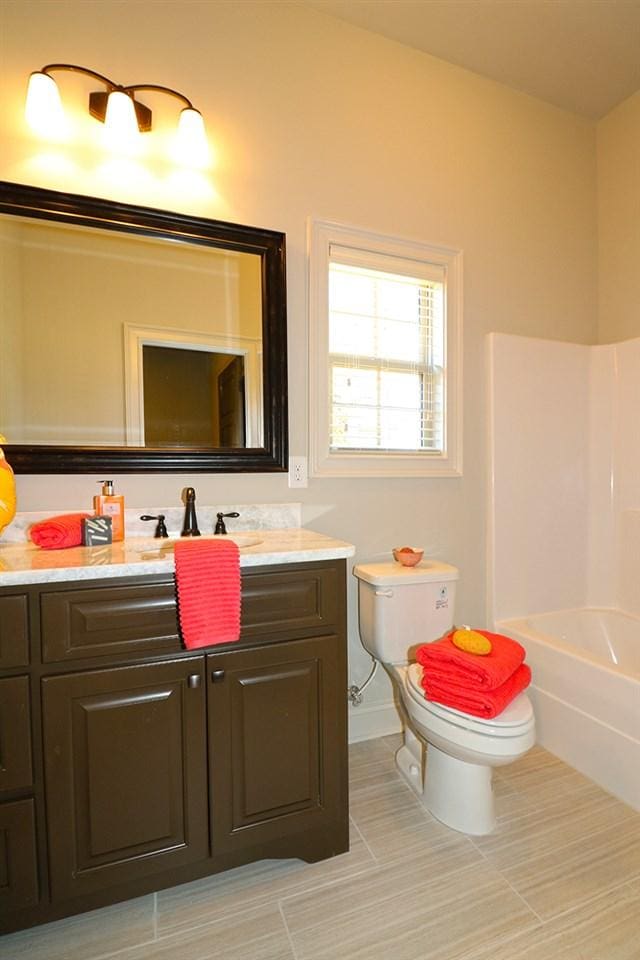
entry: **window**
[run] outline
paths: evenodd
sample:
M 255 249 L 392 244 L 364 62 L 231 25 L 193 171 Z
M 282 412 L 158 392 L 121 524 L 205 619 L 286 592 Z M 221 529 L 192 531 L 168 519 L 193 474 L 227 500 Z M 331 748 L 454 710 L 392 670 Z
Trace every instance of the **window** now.
M 333 224 L 317 222 L 312 225 L 310 237 L 311 393 L 311 475 L 316 476 L 364 476 L 459 475 L 461 470 L 459 385 L 460 337 L 459 302 L 461 259 L 460 252 L 382 237 Z

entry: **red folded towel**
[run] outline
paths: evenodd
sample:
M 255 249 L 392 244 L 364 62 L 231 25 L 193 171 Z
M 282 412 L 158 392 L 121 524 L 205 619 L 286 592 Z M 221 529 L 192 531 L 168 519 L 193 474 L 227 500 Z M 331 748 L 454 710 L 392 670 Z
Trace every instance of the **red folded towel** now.
M 492 649 L 488 655 L 480 656 L 460 649 L 454 645 L 451 639 L 454 630 L 440 640 L 421 646 L 416 653 L 416 660 L 428 670 L 429 678 L 441 687 L 464 690 L 494 690 L 500 686 L 515 673 L 526 657 L 524 648 L 514 640 L 506 636 L 480 630 L 478 632 L 491 641 Z
M 30 539 L 38 546 L 44 549 L 58 549 L 76 546 L 82 544 L 82 520 L 91 515 L 87 513 L 76 513 L 56 516 L 32 525 L 29 532 Z
M 236 641 L 240 634 L 240 570 L 238 546 L 231 540 L 189 540 L 176 542 L 174 555 L 179 617 L 184 644 L 189 649 Z
M 449 685 L 440 685 L 431 681 L 426 670 L 423 675 L 422 682 L 426 698 L 469 714 L 487 719 L 491 719 L 501 713 L 516 696 L 529 685 L 531 678 L 531 671 L 528 665 L 523 663 L 517 669 L 504 683 L 492 690 L 481 690 L 469 688 L 453 690 Z

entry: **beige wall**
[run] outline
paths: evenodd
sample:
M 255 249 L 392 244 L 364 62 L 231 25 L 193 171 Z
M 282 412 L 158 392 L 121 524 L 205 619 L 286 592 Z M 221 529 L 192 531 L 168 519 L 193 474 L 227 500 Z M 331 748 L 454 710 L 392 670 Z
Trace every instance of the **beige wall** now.
M 179 489 L 189 481 L 196 486 L 200 503 L 220 504 L 302 499 L 304 523 L 356 543 L 358 560 L 386 556 L 391 547 L 408 540 L 461 567 L 458 621 L 483 624 L 485 616 L 485 333 L 497 331 L 586 342 L 596 340 L 597 258 L 595 124 L 425 55 L 293 3 L 126 3 L 100 3 L 99 31 L 90 4 L 72 0 L 42 4 L 23 0 L 3 4 L 6 53 L 0 87 L 0 177 L 284 230 L 287 234 L 291 453 L 304 455 L 307 446 L 306 367 L 307 340 L 305 234 L 309 216 L 464 250 L 464 476 L 460 479 L 312 480 L 307 490 L 288 490 L 286 475 L 120 477 L 117 484 L 130 506 L 179 503 Z M 206 179 L 185 189 L 158 157 L 148 158 L 138 179 L 111 179 L 99 153 L 91 148 L 58 153 L 55 163 L 42 160 L 40 149 L 23 128 L 22 103 L 28 73 L 53 60 L 85 64 L 125 82 L 154 82 L 182 89 L 204 113 L 217 162 Z M 92 477 L 79 476 L 62 483 L 41 477 L 18 477 L 18 496 L 21 510 L 87 506 L 95 487 Z M 356 638 L 354 584 L 350 578 L 352 680 L 361 681 L 369 663 Z M 388 687 L 382 679 L 366 701 L 388 698 Z M 64 89 L 74 96 L 74 78 L 65 78 Z
M 599 257 L 599 300 L 598 341 L 604 344 L 640 336 L 640 91 L 625 101 L 599 122 L 597 130 L 598 221 Z

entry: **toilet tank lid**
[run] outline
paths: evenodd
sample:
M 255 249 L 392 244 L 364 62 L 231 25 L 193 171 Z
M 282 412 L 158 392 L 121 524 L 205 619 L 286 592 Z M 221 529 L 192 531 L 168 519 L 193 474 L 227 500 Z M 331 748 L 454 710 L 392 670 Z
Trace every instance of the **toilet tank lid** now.
M 431 582 L 439 582 L 454 581 L 459 579 L 459 570 L 454 566 L 443 562 L 428 560 L 424 560 L 414 567 L 405 567 L 396 562 L 391 562 L 364 564 L 359 564 L 354 567 L 353 574 L 359 579 L 377 586 L 385 586 Z

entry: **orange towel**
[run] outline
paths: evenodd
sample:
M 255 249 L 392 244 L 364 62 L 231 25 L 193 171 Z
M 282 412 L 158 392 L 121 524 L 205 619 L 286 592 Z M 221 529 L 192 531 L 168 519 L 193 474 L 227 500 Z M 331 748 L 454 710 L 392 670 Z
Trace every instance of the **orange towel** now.
M 56 516 L 32 525 L 29 532 L 30 538 L 34 544 L 45 549 L 58 549 L 76 546 L 82 544 L 82 520 L 91 515 L 87 513 L 76 513 Z
M 499 687 L 515 673 L 525 659 L 525 649 L 512 638 L 482 630 L 476 631 L 491 641 L 492 649 L 488 655 L 480 656 L 460 649 L 454 645 L 451 639 L 454 630 L 440 640 L 423 645 L 416 651 L 416 659 L 428 672 L 429 682 L 448 689 L 463 691 L 467 690 L 490 691 Z
M 238 640 L 240 633 L 240 570 L 238 546 L 231 540 L 185 540 L 175 543 L 174 555 L 179 618 L 183 640 L 187 649 L 191 649 Z
M 523 663 L 517 669 L 504 683 L 492 690 L 481 690 L 469 688 L 452 690 L 451 686 L 447 685 L 440 686 L 429 679 L 426 669 L 423 674 L 422 683 L 426 698 L 469 714 L 487 719 L 491 719 L 501 713 L 516 696 L 529 685 L 531 678 L 531 671 L 528 665 Z

